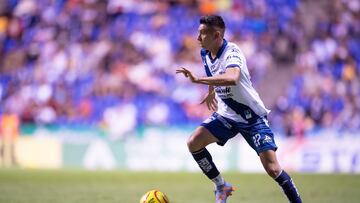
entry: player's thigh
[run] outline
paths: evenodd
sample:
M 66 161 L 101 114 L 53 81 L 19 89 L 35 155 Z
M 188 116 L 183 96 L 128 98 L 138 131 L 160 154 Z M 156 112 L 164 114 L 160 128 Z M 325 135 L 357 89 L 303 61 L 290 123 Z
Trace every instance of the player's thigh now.
M 192 134 L 189 138 L 187 144 L 190 151 L 193 152 L 197 151 L 203 148 L 212 143 L 217 142 L 218 142 L 218 139 L 208 130 L 204 127 L 203 126 L 199 126 Z
M 257 122 L 254 124 L 248 125 L 244 125 L 242 124 L 239 126 L 239 130 L 249 145 L 259 154 L 268 150 L 271 150 L 276 151 L 277 149 L 274 138 L 274 135 L 272 131 L 268 125 L 265 119 L 261 118 L 259 118 Z
M 281 168 L 278 161 L 276 156 L 276 152 L 272 150 L 267 150 L 260 153 L 259 154 L 260 159 L 267 173 L 274 178 L 276 178 L 279 174 L 281 172 Z
M 276 156 L 276 152 L 273 150 L 266 150 L 266 151 L 259 153 L 259 156 L 261 161 L 263 165 L 273 164 L 274 165 L 278 164 L 277 158 Z
M 216 113 L 214 113 L 210 118 L 204 121 L 201 125 L 202 126 L 206 128 L 216 139 L 217 137 L 217 141 L 216 141 L 218 145 L 223 146 L 225 145 L 227 141 L 239 133 L 235 122 Z

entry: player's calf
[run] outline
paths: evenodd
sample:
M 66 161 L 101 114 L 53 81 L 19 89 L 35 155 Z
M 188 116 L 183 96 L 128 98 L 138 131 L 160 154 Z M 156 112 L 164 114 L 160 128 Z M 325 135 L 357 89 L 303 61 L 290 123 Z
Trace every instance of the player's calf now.
M 299 193 L 298 192 L 296 187 L 290 176 L 283 170 L 279 175 L 279 176 L 275 178 L 275 182 L 276 180 L 280 186 L 290 202 L 293 203 L 302 203 L 302 201 Z
M 214 179 L 219 176 L 220 173 L 216 167 L 212 159 L 212 157 L 206 148 L 204 148 L 200 150 L 195 152 L 192 152 L 192 155 L 195 160 L 198 164 L 200 168 L 203 172 L 210 180 Z

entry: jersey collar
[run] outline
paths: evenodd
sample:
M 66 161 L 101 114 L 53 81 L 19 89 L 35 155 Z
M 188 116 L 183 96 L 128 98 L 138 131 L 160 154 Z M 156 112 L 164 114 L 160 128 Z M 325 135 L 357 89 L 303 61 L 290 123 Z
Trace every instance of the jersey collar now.
M 213 59 L 212 60 L 211 54 L 212 53 L 208 52 L 210 60 L 211 60 L 211 64 L 212 63 L 221 56 L 225 49 L 227 45 L 227 40 L 223 39 L 223 43 L 221 47 L 218 51 L 215 58 Z

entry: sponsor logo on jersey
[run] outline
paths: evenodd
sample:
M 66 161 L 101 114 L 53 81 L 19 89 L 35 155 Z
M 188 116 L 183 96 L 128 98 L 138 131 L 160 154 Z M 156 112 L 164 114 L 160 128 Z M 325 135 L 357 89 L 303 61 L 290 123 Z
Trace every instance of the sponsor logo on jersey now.
M 236 55 L 230 55 L 226 58 L 226 62 L 227 61 L 231 59 L 239 59 L 237 60 L 241 61 L 241 57 Z
M 240 50 L 234 48 L 229 52 L 233 52 L 240 53 Z
M 224 87 L 226 88 L 222 87 L 216 87 L 216 90 L 215 88 L 216 93 L 223 94 L 227 94 L 231 92 L 231 88 L 229 87 Z
M 221 98 L 225 98 L 232 97 L 233 95 L 232 91 L 231 93 L 231 88 L 229 87 L 216 87 L 215 90 L 216 94 Z

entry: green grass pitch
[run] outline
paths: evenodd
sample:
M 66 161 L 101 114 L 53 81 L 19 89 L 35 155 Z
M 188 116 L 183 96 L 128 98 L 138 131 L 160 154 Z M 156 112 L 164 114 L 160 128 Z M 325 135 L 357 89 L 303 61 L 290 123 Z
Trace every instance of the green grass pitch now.
M 103 172 L 98 171 L 92 172 L 88 171 L 68 170 L 32 170 L 10 169 L 0 169 L 0 203 L 78 203 L 82 202 L 91 203 L 138 203 L 141 196 L 147 191 L 153 189 L 157 189 L 163 191 L 169 198 L 172 203 L 209 203 L 214 202 L 213 187 L 211 182 L 201 173 L 138 172 L 119 171 Z M 351 175 L 331 174 L 327 175 L 311 174 L 291 174 L 296 183 L 305 203 L 356 203 L 360 202 L 360 175 Z M 237 188 L 233 196 L 229 198 L 228 203 L 285 203 L 287 202 L 280 189 L 269 177 L 264 174 L 247 174 L 235 172 L 223 173 L 225 178 L 234 184 Z

